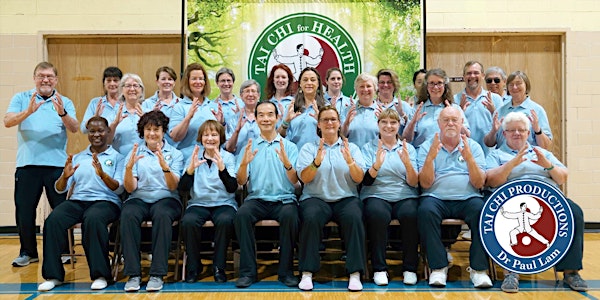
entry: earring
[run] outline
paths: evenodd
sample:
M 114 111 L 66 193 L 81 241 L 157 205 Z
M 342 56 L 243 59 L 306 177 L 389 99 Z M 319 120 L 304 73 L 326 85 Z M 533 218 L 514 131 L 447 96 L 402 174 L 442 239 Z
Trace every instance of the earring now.
M 299 89 L 298 92 L 300 94 L 304 93 L 303 92 L 302 89 Z

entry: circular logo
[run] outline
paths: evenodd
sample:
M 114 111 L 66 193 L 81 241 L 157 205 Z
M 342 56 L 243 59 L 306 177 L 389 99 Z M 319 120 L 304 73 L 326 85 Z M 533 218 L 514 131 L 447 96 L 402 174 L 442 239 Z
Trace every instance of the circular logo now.
M 285 64 L 290 68 L 297 82 L 300 72 L 307 67 L 314 67 L 319 71 L 324 85 L 326 71 L 332 67 L 337 67 L 343 71 L 347 83 L 353 83 L 355 79 L 362 69 L 361 59 L 356 45 L 348 32 L 336 22 L 322 15 L 304 12 L 304 13 L 291 14 L 277 20 L 265 28 L 253 45 L 248 62 L 248 76 L 260 82 L 265 82 L 272 67 L 278 64 Z M 350 95 L 354 92 L 351 84 L 345 84 L 342 90 L 345 95 Z
M 502 185 L 489 197 L 484 206 L 480 218 L 480 234 L 485 250 L 496 263 L 505 269 L 519 274 L 535 274 L 546 270 L 552 267 L 561 260 L 568 250 L 571 244 L 574 231 L 574 223 L 571 209 L 562 192 L 555 187 L 545 182 L 537 180 L 515 180 Z

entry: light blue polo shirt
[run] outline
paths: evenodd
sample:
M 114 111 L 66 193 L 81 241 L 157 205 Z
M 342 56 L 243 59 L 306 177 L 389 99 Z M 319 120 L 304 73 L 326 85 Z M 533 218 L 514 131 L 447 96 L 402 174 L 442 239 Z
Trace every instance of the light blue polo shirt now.
M 237 210 L 237 204 L 235 200 L 235 193 L 228 193 L 224 185 L 219 176 L 219 170 L 217 164 L 213 162 L 209 167 L 208 163 L 209 159 L 204 158 L 204 149 L 201 145 L 198 155 L 199 159 L 206 159 L 207 161 L 199 166 L 195 169 L 193 186 L 190 193 L 192 198 L 188 201 L 188 207 L 196 206 L 207 207 L 214 207 L 228 205 Z M 225 166 L 225 168 L 229 175 L 235 178 L 235 157 L 230 153 L 222 149 L 219 152 Z M 191 156 L 185 165 L 188 167 L 191 161 Z M 182 171 L 186 172 L 187 167 Z
M 401 160 L 398 154 L 397 150 L 405 151 L 402 147 L 402 141 L 397 141 L 393 148 L 389 149 L 384 145 L 383 148 L 386 153 L 385 159 L 378 172 L 372 185 L 363 185 L 360 194 L 361 201 L 371 197 L 376 197 L 391 202 L 396 202 L 407 199 L 419 197 L 417 188 L 409 186 L 406 181 L 406 168 L 404 164 Z M 365 160 L 365 167 L 368 171 L 376 160 L 376 156 L 378 149 L 378 138 L 364 145 L 361 149 Z M 407 143 L 407 149 L 412 167 L 416 170 L 417 165 L 416 160 L 417 153 L 413 146 Z
M 165 115 L 171 119 L 175 105 L 181 100 L 173 91 L 172 93 L 172 98 L 171 103 L 167 104 L 161 101 L 160 105 L 160 109 Z M 156 104 L 159 100 L 158 94 L 159 92 L 158 90 L 155 94 L 143 101 L 142 105 L 142 109 L 144 113 L 148 112 L 153 110 Z M 178 144 L 172 140 L 169 134 L 168 127 L 165 134 L 165 138 L 170 145 L 175 146 Z
M 485 145 L 484 140 L 485 135 L 492 129 L 493 119 L 493 114 L 487 109 L 483 103 L 486 98 L 488 91 L 482 88 L 480 93 L 475 99 L 466 94 L 465 90 L 454 95 L 454 103 L 460 105 L 462 94 L 465 94 L 467 100 L 470 104 L 464 112 L 465 118 L 469 121 L 471 134 L 470 137 L 480 144 L 485 155 L 491 150 Z M 492 101 L 497 111 L 503 104 L 502 99 L 498 94 L 491 93 Z
M 45 100 L 38 94 L 36 97 L 36 103 L 44 102 L 38 109 L 38 110 L 29 116 L 18 125 L 17 138 L 18 145 L 17 152 L 16 167 L 33 166 L 43 166 L 64 167 L 67 156 L 66 152 L 67 140 L 67 131 L 62 119 L 58 114 L 52 102 L 52 98 L 56 94 L 56 89 L 50 98 Z M 15 94 L 11 100 L 6 113 L 19 113 L 28 109 L 30 100 L 36 88 Z M 76 119 L 76 111 L 72 101 L 64 95 L 61 95 L 64 107 L 69 116 Z
M 115 150 L 124 155 L 125 155 L 131 151 L 135 143 L 141 144 L 144 143 L 144 140 L 140 138 L 137 129 L 137 125 L 141 117 L 136 113 L 131 113 L 124 109 L 122 112 L 123 119 L 121 121 L 116 127 L 112 144 Z
M 336 102 L 335 107 L 339 114 L 340 119 L 340 123 L 343 124 L 347 116 L 347 114 L 352 105 L 349 97 L 344 95 L 342 93 Z M 332 97 L 326 93 L 324 94 L 324 98 L 326 101 L 327 105 L 331 105 L 331 103 Z
M 358 184 L 353 181 L 350 174 L 349 167 L 345 160 L 341 151 L 343 144 L 342 138 L 338 138 L 337 142 L 332 145 L 323 144 L 326 154 L 314 178 L 310 183 L 305 183 L 300 201 L 313 197 L 321 199 L 326 202 L 336 202 L 344 198 L 351 197 L 358 197 Z M 299 174 L 312 163 L 317 154 L 319 146 L 319 142 L 305 144 L 300 151 L 296 165 L 296 169 Z M 361 169 L 365 170 L 365 162 L 362 154 L 359 148 L 354 143 L 349 143 L 350 152 L 356 163 Z
M 533 150 L 532 144 L 528 144 L 528 151 L 524 157 L 528 159 L 522 162 L 513 169 L 507 178 L 507 182 L 518 179 L 534 179 L 543 181 L 552 185 L 558 188 L 559 186 L 550 176 L 549 171 L 545 170 L 542 166 L 538 165 L 531 161 L 533 159 L 537 159 L 537 155 Z M 486 158 L 486 162 L 488 170 L 501 166 L 511 160 L 520 152 L 512 149 L 505 143 L 497 149 L 492 150 Z M 551 152 L 539 147 L 537 147 L 552 164 L 557 167 L 566 168 Z
M 292 183 L 288 179 L 285 168 L 275 151 L 280 149 L 280 140 L 282 137 L 278 134 L 274 140 L 269 142 L 260 137 L 260 136 L 252 142 L 252 151 L 258 150 L 255 157 L 247 166 L 248 181 L 247 186 L 248 192 L 248 196 L 245 201 L 257 199 L 273 202 L 281 202 L 285 204 L 292 203 L 296 201 L 295 189 Z M 298 156 L 298 151 L 296 145 L 288 140 L 283 139 L 284 148 L 291 164 L 295 166 Z M 245 147 L 237 157 L 236 166 L 236 174 L 245 153 Z
M 311 114 L 316 114 L 316 113 L 312 106 L 309 106 L 299 115 L 294 118 L 290 123 L 287 133 L 286 138 L 291 141 L 295 143 L 299 150 L 302 148 L 304 144 L 319 141 L 320 139 L 317 134 L 317 121 L 315 117 L 311 116 Z
M 458 148 L 463 146 L 463 142 L 461 138 L 460 144 L 453 151 L 448 152 L 443 146 L 439 151 L 434 161 L 434 170 L 435 178 L 432 186 L 428 189 L 422 188 L 422 196 L 429 196 L 444 200 L 465 200 L 472 197 L 482 197 L 480 191 L 472 185 L 469 180 L 469 174 L 467 165 Z M 479 168 L 484 171 L 486 170 L 486 163 L 484 155 L 480 145 L 472 139 L 468 138 L 469 146 L 474 159 Z M 417 164 L 419 173 L 423 167 L 426 157 L 432 144 L 433 137 L 422 144 L 417 153 Z
M 147 203 L 154 203 L 162 199 L 170 197 L 176 199 L 180 199 L 177 189 L 173 190 L 169 190 L 158 158 L 143 142 L 138 146 L 137 155 L 144 155 L 134 164 L 133 171 L 133 176 L 138 178 L 137 187 L 130 195 L 128 199 L 138 198 Z M 162 154 L 172 173 L 178 177 L 182 174 L 184 162 L 182 153 L 174 147 L 165 142 L 162 150 Z M 131 156 L 131 152 L 127 154 L 127 161 Z
M 363 106 L 357 102 L 356 104 L 356 114 L 350 124 L 349 124 L 347 136 L 348 140 L 356 145 L 363 145 L 378 137 L 379 132 L 378 121 L 378 117 L 376 114 L 378 107 L 377 103 L 375 101 L 369 106 Z
M 239 97 L 233 95 L 233 99 L 228 101 L 224 101 L 218 97 L 214 101 L 221 104 L 224 118 L 226 124 L 225 127 L 226 136 L 226 140 L 230 140 L 229 139 L 235 130 L 239 119 L 239 112 L 244 110 L 245 104 Z M 236 112 L 236 102 L 240 111 Z
M 237 156 L 241 152 L 248 142 L 249 139 L 255 140 L 256 138 L 260 137 L 260 129 L 255 119 L 251 121 L 247 120 L 246 121 L 240 130 L 237 141 L 235 155 Z
M 87 134 L 87 130 L 86 125 L 89 119 L 95 115 L 98 103 L 98 102 L 102 102 L 104 106 L 103 110 L 100 116 L 105 118 L 110 125 L 114 120 L 121 104 L 121 102 L 117 101 L 114 106 L 108 101 L 106 95 L 105 96 L 97 97 L 93 98 L 88 105 L 81 123 L 80 125 L 80 129 L 82 133 Z
M 278 101 L 274 96 L 267 100 L 277 105 L 276 106 L 278 111 L 278 118 L 279 116 L 283 117 L 278 121 L 277 128 L 281 123 L 283 118 L 287 113 L 289 104 L 295 99 L 292 95 L 288 95 Z M 283 111 L 281 111 L 279 105 L 277 104 L 282 104 Z
M 511 102 L 508 102 L 504 105 L 498 110 L 498 119 L 500 120 L 504 117 L 511 112 L 521 112 L 531 118 L 531 110 L 534 110 L 536 112 L 538 119 L 540 128 L 543 132 L 551 140 L 553 136 L 551 130 L 546 112 L 542 106 L 532 100 L 531 100 L 529 96 L 518 106 L 514 107 Z M 502 128 L 499 129 L 496 135 L 497 148 L 505 143 L 505 139 L 502 132 L 503 132 Z M 538 146 L 535 138 L 535 134 L 532 126 L 530 129 L 530 135 L 527 140 L 530 144 L 534 146 Z
M 438 119 L 441 112 L 446 106 L 443 102 L 437 105 L 432 103 L 429 98 L 426 102 L 424 102 L 420 113 L 428 113 L 419 120 L 415 126 L 414 132 L 414 136 L 412 141 L 412 145 L 418 150 L 422 143 L 423 143 L 427 140 L 432 138 L 436 133 L 440 131 L 438 123 Z M 453 107 L 460 111 L 464 121 L 462 126 L 468 129 L 470 128 L 468 120 L 465 116 L 463 111 L 459 105 L 453 103 L 452 106 Z M 416 109 L 415 112 L 416 115 Z
M 190 157 L 197 142 L 198 132 L 200 126 L 207 120 L 217 120 L 213 114 L 213 111 L 217 113 L 218 107 L 215 101 L 210 101 L 206 96 L 203 102 L 197 109 L 189 124 L 185 137 L 177 145 L 177 147 L 182 153 L 186 159 Z M 173 128 L 180 124 L 188 112 L 193 102 L 191 99 L 186 96 L 175 105 L 169 124 L 169 134 Z
M 125 165 L 125 157 L 109 146 L 104 152 L 98 154 L 98 159 L 101 164 L 103 171 L 119 183 L 119 188 L 114 191 L 110 189 L 96 173 L 96 171 L 92 163 L 93 159 L 92 153 L 90 147 L 83 151 L 73 156 L 72 162 L 73 166 L 79 166 L 68 180 L 67 185 L 64 191 L 55 190 L 59 193 L 67 192 L 74 184 L 73 192 L 69 199 L 83 201 L 94 201 L 107 200 L 121 207 L 121 201 L 118 195 L 123 192 L 123 169 Z

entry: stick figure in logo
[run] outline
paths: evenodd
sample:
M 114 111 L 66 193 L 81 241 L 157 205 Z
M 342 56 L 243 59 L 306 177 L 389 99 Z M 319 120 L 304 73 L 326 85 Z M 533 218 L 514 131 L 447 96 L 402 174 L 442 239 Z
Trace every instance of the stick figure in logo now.
M 317 67 L 320 63 L 324 52 L 323 48 L 319 47 L 319 54 L 313 57 L 309 55 L 309 51 L 305 48 L 304 44 L 298 44 L 296 47 L 297 51 L 297 55 L 287 56 L 283 56 L 277 53 L 277 49 L 273 50 L 274 59 L 278 62 L 286 65 L 292 69 L 295 78 L 297 78 L 302 70 L 307 67 Z
M 520 204 L 520 211 L 516 212 L 506 212 L 502 207 L 500 212 L 505 218 L 510 219 L 517 219 L 519 224 L 519 225 L 509 232 L 510 238 L 510 245 L 513 246 L 518 244 L 517 235 L 524 232 L 528 233 L 532 237 L 536 239 L 544 244 L 549 248 L 549 241 L 531 227 L 532 221 L 537 221 L 541 216 L 543 209 L 541 206 L 538 212 L 534 214 L 527 210 L 527 204 L 524 202 Z

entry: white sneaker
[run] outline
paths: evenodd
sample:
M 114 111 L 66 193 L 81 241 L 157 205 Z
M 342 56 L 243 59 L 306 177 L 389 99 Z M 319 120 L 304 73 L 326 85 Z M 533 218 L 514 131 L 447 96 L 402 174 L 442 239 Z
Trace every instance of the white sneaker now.
M 355 272 L 349 275 L 348 290 L 353 291 L 362 291 L 363 287 L 360 278 L 360 272 Z
M 467 270 L 470 274 L 470 278 L 475 288 L 488 288 L 493 286 L 491 280 L 487 274 L 486 270 L 480 271 L 473 270 L 471 267 L 468 267 Z
M 381 271 L 377 272 L 374 272 L 374 274 L 373 279 L 375 284 L 379 286 L 384 286 L 388 285 L 388 275 L 386 271 Z
M 451 253 L 450 254 L 449 249 L 446 249 L 447 257 L 448 265 L 451 266 L 453 265 L 453 257 Z
M 301 280 L 298 285 L 299 289 L 305 291 L 310 291 L 313 289 L 312 274 L 311 272 L 302 272 L 302 276 Z
M 71 264 L 71 256 L 61 256 L 61 260 L 62 264 Z M 73 262 L 76 263 L 76 260 L 74 256 L 73 258 Z
M 104 277 L 100 277 L 93 281 L 93 282 L 91 285 L 91 289 L 94 290 L 101 290 L 106 288 L 108 284 L 105 278 Z
M 146 260 L 150 262 L 152 262 L 152 253 L 150 253 L 142 252 L 140 257 L 141 257 L 142 260 Z
M 446 286 L 447 276 L 447 272 L 448 268 L 444 266 L 444 268 L 432 270 L 430 275 L 429 278 L 429 285 L 434 286 Z
M 407 285 L 414 285 L 416 284 L 418 280 L 417 275 L 415 272 L 408 271 L 404 271 L 403 274 L 403 283 Z
M 38 291 L 49 291 L 58 286 L 62 285 L 62 282 L 58 280 L 54 279 L 50 279 L 42 283 L 38 286 Z
M 473 239 L 471 237 L 471 230 L 470 230 L 466 231 L 466 232 L 462 234 L 462 238 L 466 240 L 469 240 Z

